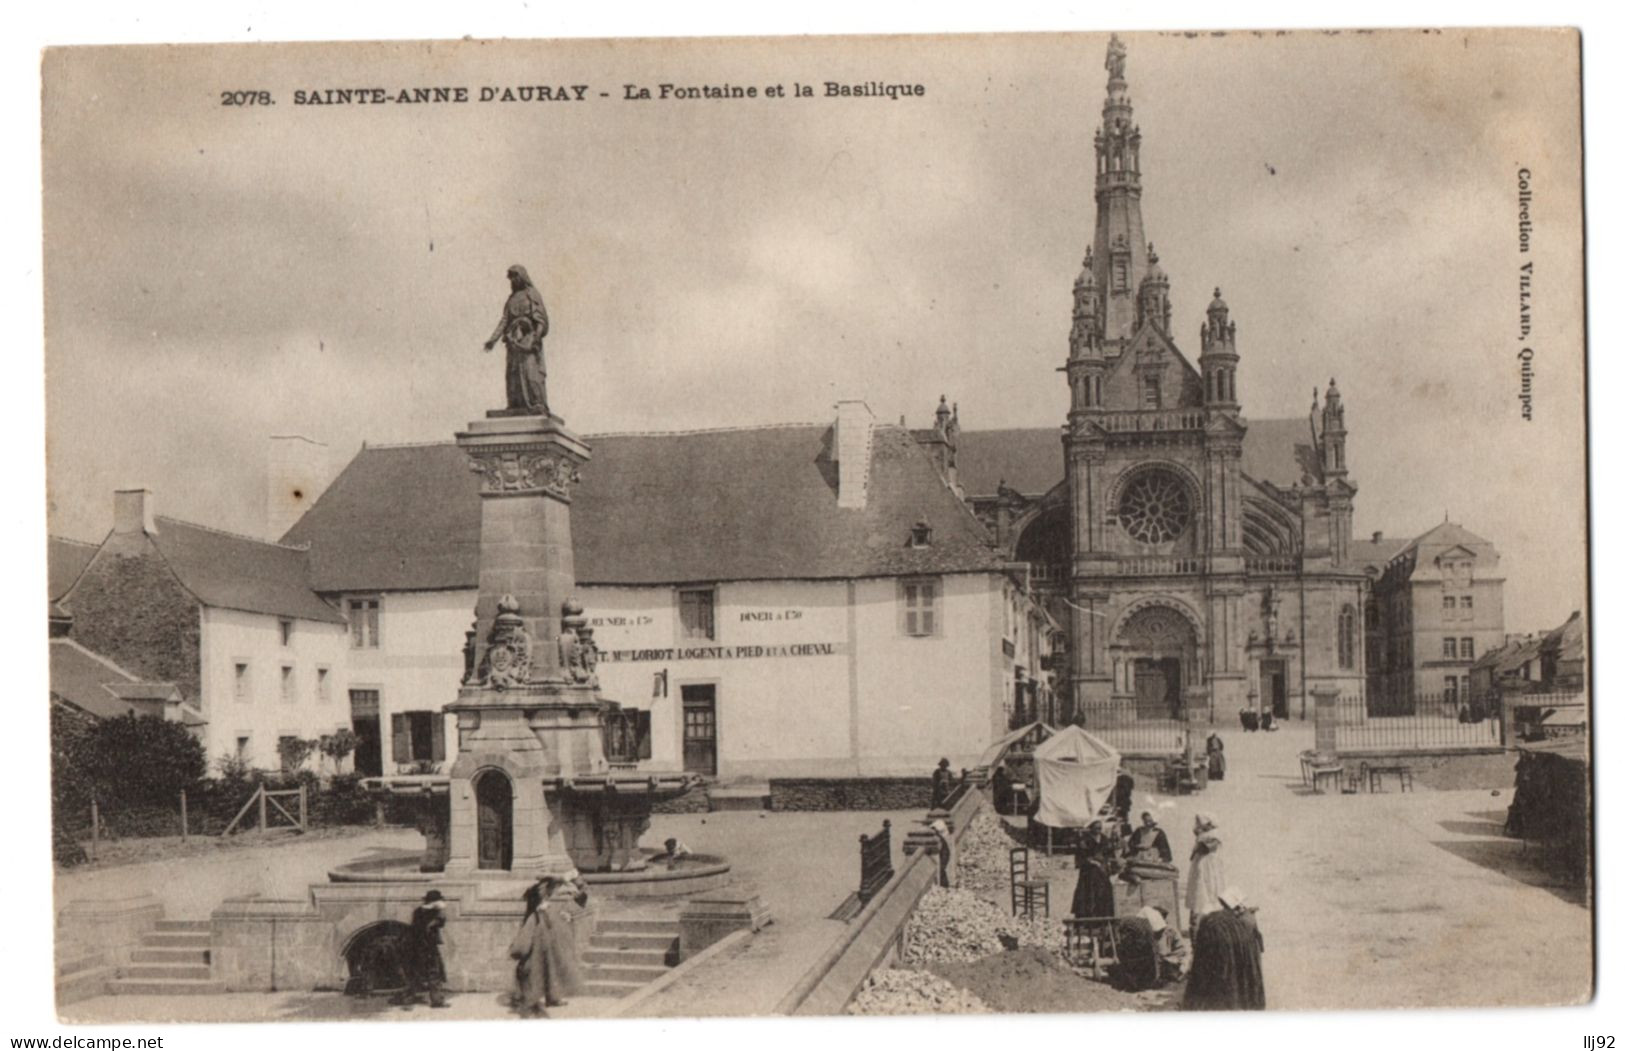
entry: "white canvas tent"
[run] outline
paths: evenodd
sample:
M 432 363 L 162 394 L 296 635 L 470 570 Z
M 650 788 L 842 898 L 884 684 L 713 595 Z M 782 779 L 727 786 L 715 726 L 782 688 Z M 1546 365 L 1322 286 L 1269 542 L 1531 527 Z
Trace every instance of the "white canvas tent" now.
M 1051 828 L 1084 827 L 1095 819 L 1115 786 L 1121 755 L 1111 745 L 1076 726 L 1067 726 L 1057 731 L 1034 751 L 1034 761 L 1039 787 L 1040 798 L 1035 820 Z
M 1036 735 L 1040 740 L 1055 733 L 1054 728 L 1040 722 L 1034 722 L 1010 732 L 992 743 L 979 757 L 976 764 L 979 767 L 990 767 L 1003 758 L 1006 751 L 1029 735 Z

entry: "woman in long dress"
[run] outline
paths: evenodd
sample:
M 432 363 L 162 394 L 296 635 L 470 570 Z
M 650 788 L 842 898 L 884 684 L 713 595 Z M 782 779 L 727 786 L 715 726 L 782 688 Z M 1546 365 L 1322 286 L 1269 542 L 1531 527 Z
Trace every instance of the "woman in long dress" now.
M 1071 915 L 1078 918 L 1109 918 L 1115 915 L 1115 899 L 1107 859 L 1108 846 L 1104 838 L 1100 821 L 1095 821 L 1088 827 L 1075 854 L 1078 876 L 1071 906 Z
M 1223 906 L 1205 919 L 1195 939 L 1195 951 L 1183 1006 L 1185 1010 L 1264 1010 L 1266 1005 L 1261 959 L 1263 940 L 1251 909 L 1245 905 L 1241 893 L 1228 889 L 1222 895 Z
M 1192 937 L 1196 933 L 1201 917 L 1221 908 L 1220 897 L 1225 887 L 1224 865 L 1215 820 L 1209 815 L 1200 813 L 1195 816 L 1194 833 L 1197 842 L 1192 852 L 1186 903 Z
M 514 1003 L 522 1017 L 546 1017 L 546 1007 L 564 1005 L 569 996 L 580 994 L 583 983 L 570 921 L 549 898 L 565 881 L 555 877 L 545 877 L 525 892 L 526 914 L 518 932 L 510 945 L 509 954 L 516 962 Z
M 1226 761 L 1222 739 L 1215 733 L 1209 733 L 1206 744 L 1206 751 L 1208 759 L 1208 769 L 1210 781 L 1224 780 L 1226 770 Z

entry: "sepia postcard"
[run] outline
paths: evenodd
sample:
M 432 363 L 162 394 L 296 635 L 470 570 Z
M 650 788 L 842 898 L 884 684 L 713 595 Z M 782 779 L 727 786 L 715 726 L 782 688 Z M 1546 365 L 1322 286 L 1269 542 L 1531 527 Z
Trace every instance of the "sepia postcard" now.
M 57 1018 L 75 1024 L 1315 1011 L 1570 1006 L 1595 988 L 1581 36 L 1562 29 L 1440 29 L 55 47 L 41 64 L 54 971 Z

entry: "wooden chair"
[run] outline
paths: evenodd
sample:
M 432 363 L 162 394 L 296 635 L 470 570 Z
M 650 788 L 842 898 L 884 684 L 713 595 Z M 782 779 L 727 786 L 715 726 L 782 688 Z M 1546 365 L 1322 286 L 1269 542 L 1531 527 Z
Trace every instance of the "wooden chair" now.
M 1033 920 L 1037 908 L 1041 905 L 1046 919 L 1050 914 L 1049 880 L 1031 878 L 1029 848 L 1018 847 L 1010 849 L 1011 893 L 1012 916 L 1021 915 Z

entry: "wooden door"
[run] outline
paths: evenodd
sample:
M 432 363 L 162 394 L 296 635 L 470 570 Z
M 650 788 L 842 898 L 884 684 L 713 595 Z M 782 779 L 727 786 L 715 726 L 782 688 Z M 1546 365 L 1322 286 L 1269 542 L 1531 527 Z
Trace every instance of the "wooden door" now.
M 683 758 L 685 771 L 714 776 L 717 772 L 717 730 L 715 685 L 686 685 L 682 686 L 683 712 Z
M 1284 661 L 1268 660 L 1261 662 L 1261 676 L 1264 682 L 1264 699 L 1273 715 L 1279 719 L 1285 719 L 1289 717 L 1286 674 Z
M 476 786 L 478 837 L 477 868 L 482 869 L 509 870 L 512 866 L 512 787 L 506 775 L 497 770 L 488 770 L 480 776 Z
M 1159 719 L 1178 718 L 1180 714 L 1181 677 L 1180 661 L 1176 658 L 1139 658 L 1135 663 L 1136 716 L 1141 719 Z

